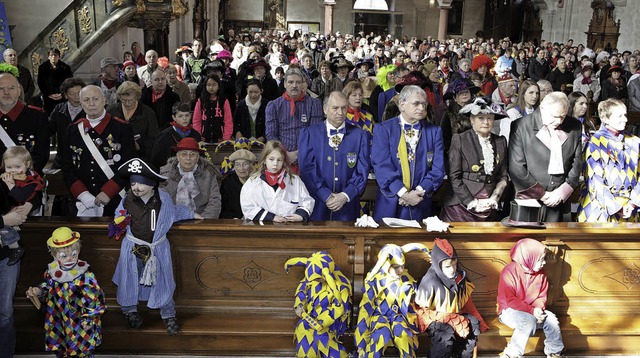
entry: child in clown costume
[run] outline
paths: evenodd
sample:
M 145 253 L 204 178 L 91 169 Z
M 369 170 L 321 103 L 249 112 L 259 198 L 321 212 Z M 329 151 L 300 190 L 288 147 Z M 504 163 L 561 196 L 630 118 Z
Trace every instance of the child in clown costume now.
M 44 302 L 45 316 L 45 351 L 54 352 L 58 357 L 78 356 L 83 357 L 91 357 L 95 348 L 101 344 L 101 316 L 105 311 L 105 296 L 94 275 L 89 269 L 89 263 L 78 259 L 81 247 L 80 234 L 67 227 L 61 227 L 56 229 L 48 240 L 47 245 L 55 261 L 48 264 L 48 268 L 44 275 L 44 282 L 35 287 L 29 287 L 25 294 L 39 307 L 38 299 Z
M 475 286 L 466 278 L 466 272 L 459 267 L 457 254 L 454 247 L 445 239 L 436 238 L 431 253 L 431 266 L 421 281 L 416 292 L 415 302 L 417 306 L 416 311 L 421 332 L 428 332 L 430 339 L 430 357 L 447 358 L 454 357 L 471 358 L 480 332 L 490 329 L 482 319 L 470 297 Z
M 417 326 L 415 310 L 411 304 L 415 291 L 415 279 L 409 274 L 404 271 L 404 253 L 415 250 L 429 252 L 423 244 L 413 243 L 401 247 L 393 244 L 386 244 L 378 254 L 378 260 L 375 266 L 367 275 L 364 282 L 363 293 L 355 335 L 355 339 L 358 350 L 358 357 L 377 358 L 382 356 L 387 347 L 394 346 L 398 349 L 401 357 L 415 357 L 415 351 L 418 346 L 418 339 L 416 335 L 419 331 Z
M 305 276 L 300 282 L 296 291 L 294 307 L 297 316 L 301 318 L 296 325 L 295 330 L 296 356 L 308 358 L 323 357 L 331 358 L 348 356 L 345 348 L 340 341 L 341 336 L 347 331 L 351 313 L 351 283 L 335 264 L 332 257 L 324 251 L 313 253 L 310 258 L 298 257 L 289 259 L 285 264 L 287 274 L 291 266 L 305 266 Z

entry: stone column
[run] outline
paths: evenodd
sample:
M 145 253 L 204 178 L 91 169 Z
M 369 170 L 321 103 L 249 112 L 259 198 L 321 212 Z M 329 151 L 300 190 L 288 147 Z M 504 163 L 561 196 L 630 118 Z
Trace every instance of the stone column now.
M 156 28 L 147 28 L 143 29 L 144 41 L 144 49 L 153 49 L 157 52 L 159 57 L 165 56 L 172 59 L 172 52 L 169 51 L 169 40 L 168 42 L 169 27 L 168 23 L 160 29 Z
M 441 42 L 445 41 L 446 39 L 447 34 L 448 16 L 449 9 L 451 9 L 451 6 L 447 6 L 443 5 L 439 7 L 440 9 L 439 23 L 438 30 L 438 40 Z
M 336 3 L 335 0 L 324 0 L 324 33 L 333 33 L 333 13 L 334 7 Z

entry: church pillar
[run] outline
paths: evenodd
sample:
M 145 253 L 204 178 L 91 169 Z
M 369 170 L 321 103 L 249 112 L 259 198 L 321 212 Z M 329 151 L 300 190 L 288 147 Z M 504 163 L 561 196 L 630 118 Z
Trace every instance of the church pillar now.
M 207 0 L 195 0 L 193 10 L 193 39 L 198 38 L 202 40 L 203 44 L 208 44 L 207 33 L 208 22 L 207 15 Z M 189 41 L 192 39 L 185 39 L 185 41 Z
M 143 29 L 144 39 L 144 49 L 152 49 L 157 52 L 159 57 L 165 56 L 172 59 L 172 55 L 169 50 L 169 42 L 168 38 L 169 30 L 169 26 L 168 24 L 159 29 L 155 28 L 151 29 Z
M 336 3 L 335 0 L 325 0 L 324 3 L 324 32 L 327 33 L 333 33 L 333 13 L 334 7 Z
M 439 26 L 438 27 L 438 40 L 442 42 L 446 40 L 447 33 L 448 17 L 448 13 L 450 8 L 451 10 L 451 6 L 440 6 Z

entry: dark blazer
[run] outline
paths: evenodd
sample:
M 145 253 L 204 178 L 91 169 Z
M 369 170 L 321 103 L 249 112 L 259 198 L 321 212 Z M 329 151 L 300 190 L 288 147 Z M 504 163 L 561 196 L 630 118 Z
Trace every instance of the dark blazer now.
M 490 196 L 499 182 L 507 182 L 508 178 L 507 160 L 507 142 L 505 138 L 491 133 L 491 143 L 494 153 L 494 169 L 492 173 L 485 173 L 483 164 L 481 164 L 482 156 L 482 148 L 476 133 L 471 129 L 459 134 L 453 134 L 448 155 L 448 179 L 453 190 L 446 193 L 442 204 L 446 206 L 461 204 L 467 206 L 484 187 Z
M 431 197 L 441 185 L 445 174 L 442 133 L 441 128 L 425 121 L 420 121 L 421 127 L 420 139 L 416 149 L 416 158 L 411 187 L 405 189 L 414 191 L 419 185 L 425 190 L 424 199 L 421 203 L 414 207 L 399 206 L 397 194 L 404 187 L 401 164 L 398 153 L 398 144 L 403 133 L 400 126 L 400 117 L 395 117 L 374 126 L 374 130 L 371 161 L 378 185 L 376 204 L 374 208 L 374 219 L 379 222 L 383 217 L 392 217 L 406 219 L 420 220 L 431 215 Z
M 142 91 L 140 102 L 153 109 L 156 115 L 159 131 L 169 127 L 169 123 L 173 121 L 172 116 L 172 108 L 175 103 L 180 102 L 180 97 L 167 86 L 166 90 L 163 96 L 154 103 L 152 100 L 153 87 L 145 87 Z
M 530 79 L 537 81 L 541 79 L 546 79 L 550 71 L 549 61 L 546 58 L 543 63 L 540 63 L 537 58 L 532 58 L 529 63 L 528 74 Z
M 522 197 L 540 200 L 546 191 L 551 191 L 559 187 L 565 182 L 573 188 L 577 187 L 583 164 L 582 151 L 582 125 L 577 119 L 567 116 L 558 128 L 567 133 L 567 138 L 562 144 L 564 174 L 558 175 L 548 175 L 548 168 L 550 157 L 550 149 L 535 136 L 543 126 L 540 109 L 538 107 L 533 113 L 513 122 L 509 142 L 509 173 L 516 190 L 516 197 Z M 561 215 L 570 209 L 568 202 L 553 208 L 546 208 L 546 221 L 561 221 Z
M 234 125 L 233 138 L 237 132 L 241 132 L 243 137 L 250 138 L 251 136 L 251 117 L 246 103 L 246 99 L 239 100 L 239 102 L 233 115 L 233 121 Z M 256 128 L 255 138 L 265 137 L 265 127 L 266 119 L 265 112 L 268 101 L 262 98 L 260 106 L 257 113 L 255 126 Z

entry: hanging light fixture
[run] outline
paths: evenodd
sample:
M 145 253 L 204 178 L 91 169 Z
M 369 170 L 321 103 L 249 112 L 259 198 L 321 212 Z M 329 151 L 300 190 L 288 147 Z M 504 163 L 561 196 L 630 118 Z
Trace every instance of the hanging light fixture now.
M 385 0 L 356 0 L 353 7 L 354 10 L 373 10 L 388 11 L 388 5 Z

